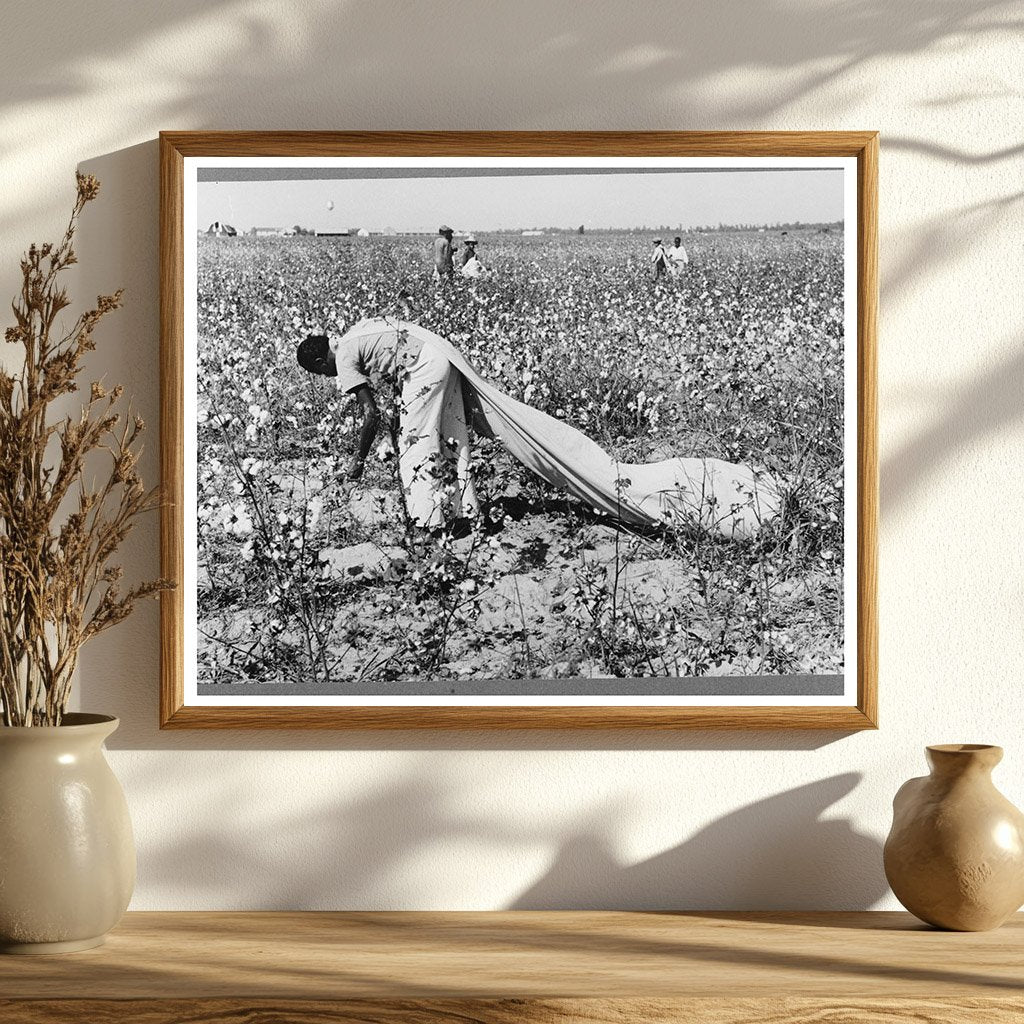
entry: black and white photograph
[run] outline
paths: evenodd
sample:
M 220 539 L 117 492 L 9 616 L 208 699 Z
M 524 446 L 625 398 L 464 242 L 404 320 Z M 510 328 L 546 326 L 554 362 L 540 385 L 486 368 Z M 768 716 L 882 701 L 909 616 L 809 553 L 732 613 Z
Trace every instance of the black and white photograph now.
M 856 160 L 848 158 L 260 159 L 237 157 L 187 161 L 185 215 L 186 687 L 197 704 L 302 700 L 335 704 L 850 704 L 856 689 Z

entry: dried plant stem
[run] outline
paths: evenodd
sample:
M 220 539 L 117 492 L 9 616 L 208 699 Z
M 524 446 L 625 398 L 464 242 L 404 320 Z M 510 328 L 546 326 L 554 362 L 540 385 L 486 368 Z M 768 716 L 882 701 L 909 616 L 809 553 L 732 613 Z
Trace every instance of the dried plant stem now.
M 61 243 L 32 246 L 21 262 L 22 286 L 12 305 L 15 323 L 5 331 L 6 342 L 23 346 L 22 370 L 15 376 L 0 370 L 0 706 L 4 725 L 58 725 L 68 705 L 79 652 L 84 642 L 130 615 L 136 601 L 170 586 L 165 580 L 150 581 L 120 592 L 121 568 L 109 562 L 140 515 L 158 506 L 158 492 L 145 489 L 137 471 L 144 422 L 129 409 L 124 415 L 114 410 L 124 391 L 119 385 L 108 393 L 101 382 L 94 381 L 80 415 L 50 423 L 49 409 L 59 397 L 77 392 L 84 356 L 95 348 L 93 331 L 101 319 L 121 305 L 121 291 L 97 298 L 96 306 L 80 315 L 66 334 L 57 329 L 58 316 L 71 303 L 58 275 L 78 261 L 72 247 L 80 213 L 98 193 L 99 183 L 92 176 L 77 174 L 77 198 Z M 110 457 L 109 474 L 98 490 L 83 483 L 85 461 L 95 453 Z M 77 485 L 77 501 L 69 496 Z

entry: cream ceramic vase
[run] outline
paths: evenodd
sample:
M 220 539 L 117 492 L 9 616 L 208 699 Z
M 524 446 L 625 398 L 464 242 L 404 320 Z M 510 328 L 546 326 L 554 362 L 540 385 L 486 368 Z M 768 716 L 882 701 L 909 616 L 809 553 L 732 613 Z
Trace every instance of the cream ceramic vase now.
M 893 827 L 884 848 L 885 873 L 895 895 L 912 914 L 937 927 L 961 931 L 980 931 L 996 928 L 1024 904 L 1024 815 L 994 787 L 990 773 L 1004 755 L 1000 747 L 983 745 L 942 745 L 926 747 L 931 775 L 907 781 L 894 797 Z
M 54 953 L 81 950 L 101 944 L 127 908 L 135 882 L 135 851 L 127 804 L 122 790 L 105 757 L 102 743 L 119 725 L 115 717 L 68 713 L 59 727 L 0 727 L 0 951 L 11 953 Z

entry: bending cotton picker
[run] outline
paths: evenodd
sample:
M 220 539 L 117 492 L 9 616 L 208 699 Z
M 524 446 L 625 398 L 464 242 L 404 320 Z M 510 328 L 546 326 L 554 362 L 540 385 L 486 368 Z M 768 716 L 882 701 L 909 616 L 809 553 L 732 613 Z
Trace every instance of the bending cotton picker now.
M 499 440 L 517 460 L 547 482 L 617 520 L 639 527 L 684 521 L 726 536 L 750 536 L 776 515 L 779 507 L 778 484 L 765 471 L 721 460 L 677 457 L 650 463 L 618 463 L 597 444 L 571 425 L 514 399 L 487 382 L 450 342 L 417 324 L 384 318 L 362 320 L 338 339 L 312 335 L 299 346 L 298 361 L 309 371 L 336 377 L 338 390 L 356 395 L 365 413 L 359 449 L 349 476 L 358 480 L 379 419 L 370 387 L 371 374 L 398 375 L 400 384 L 399 470 L 409 514 L 420 527 L 438 527 L 455 515 L 475 516 L 479 510 L 471 473 L 470 425 L 479 434 Z M 446 461 L 454 471 L 455 493 L 444 482 Z

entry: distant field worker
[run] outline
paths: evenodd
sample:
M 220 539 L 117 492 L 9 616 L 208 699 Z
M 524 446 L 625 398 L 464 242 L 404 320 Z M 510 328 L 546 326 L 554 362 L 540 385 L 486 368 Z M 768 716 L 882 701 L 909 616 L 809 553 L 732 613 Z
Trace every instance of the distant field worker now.
M 752 466 L 706 458 L 673 458 L 642 464 L 620 462 L 574 427 L 509 396 L 485 380 L 450 342 L 417 324 L 388 318 L 361 320 L 339 338 L 312 334 L 298 345 L 297 362 L 308 371 L 336 378 L 338 390 L 354 396 L 363 414 L 355 455 L 346 478 L 359 481 L 381 419 L 369 378 L 374 373 L 392 376 L 400 390 L 398 470 L 410 517 L 418 526 L 435 529 L 454 517 L 477 515 L 479 507 L 471 475 L 470 425 L 477 435 L 498 440 L 519 462 L 549 484 L 618 521 L 643 527 L 681 521 L 730 537 L 752 535 L 780 509 L 777 485 L 769 474 Z
M 689 263 L 689 257 L 684 247 L 680 236 L 676 236 L 673 240 L 673 246 L 666 252 L 669 272 L 673 279 L 677 279 L 682 276 L 683 268 Z
M 476 254 L 476 248 L 477 242 L 475 238 L 471 237 L 465 240 L 465 251 L 463 255 L 460 273 L 463 278 L 474 279 L 482 276 L 486 271 Z
M 434 280 L 441 284 L 450 283 L 454 280 L 454 268 L 453 255 L 454 251 L 452 243 L 453 229 L 446 225 L 441 225 L 438 231 L 438 235 L 433 244 L 434 268 Z
M 662 244 L 662 239 L 658 238 L 654 240 L 654 249 L 652 253 L 653 276 L 656 281 L 664 278 L 667 271 L 667 263 L 668 259 L 666 250 Z

